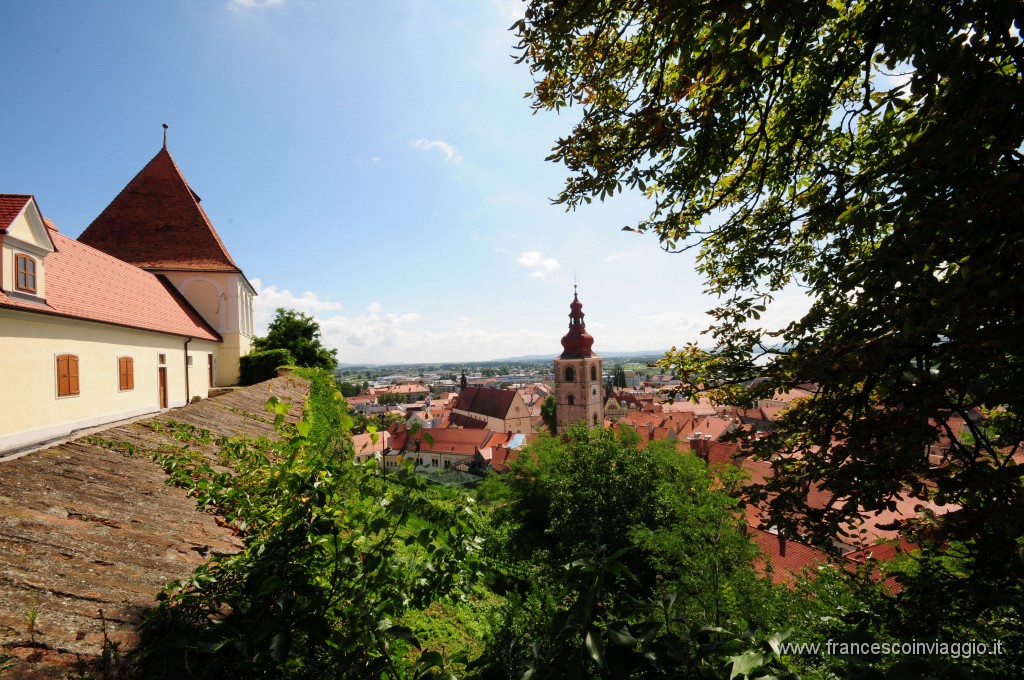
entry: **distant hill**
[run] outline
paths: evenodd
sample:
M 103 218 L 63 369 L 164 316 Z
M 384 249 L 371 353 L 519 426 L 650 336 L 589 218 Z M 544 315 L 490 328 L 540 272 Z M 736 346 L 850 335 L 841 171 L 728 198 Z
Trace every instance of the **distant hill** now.
M 624 351 L 620 352 L 604 351 L 597 352 L 603 359 L 622 358 L 634 358 L 649 357 L 660 358 L 664 356 L 666 350 L 650 350 L 646 351 Z M 536 355 L 528 355 L 495 359 L 488 362 L 476 362 L 479 363 L 522 362 L 553 361 L 559 354 L 553 352 L 552 354 Z
M 558 357 L 557 353 L 549 354 L 527 355 L 475 361 L 453 362 L 390 363 L 384 364 L 358 364 L 338 363 L 338 369 L 374 368 L 395 367 L 411 368 L 416 367 L 444 367 L 444 370 L 449 370 L 454 367 L 465 366 L 485 366 L 493 364 L 506 364 L 513 363 L 532 364 L 551 361 Z M 604 359 L 640 359 L 645 358 L 658 359 L 663 357 L 666 350 L 648 350 L 644 351 L 602 351 L 598 353 Z

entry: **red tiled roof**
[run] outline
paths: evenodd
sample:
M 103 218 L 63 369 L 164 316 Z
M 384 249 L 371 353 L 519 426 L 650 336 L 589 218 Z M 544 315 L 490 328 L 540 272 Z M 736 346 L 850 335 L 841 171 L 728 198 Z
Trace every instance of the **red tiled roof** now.
M 910 551 L 918 547 L 902 538 L 897 542 L 886 542 L 874 544 L 857 550 L 851 551 L 842 556 L 847 560 L 859 564 L 867 564 L 870 560 L 887 561 L 894 559 L 899 554 Z
M 478 420 L 462 414 L 453 413 L 449 415 L 448 422 L 449 426 L 471 429 L 482 429 L 486 427 L 486 421 Z
M 353 434 L 352 439 L 353 447 L 356 454 L 360 454 L 371 453 L 375 451 L 383 451 L 388 445 L 390 439 L 390 435 L 386 430 L 381 432 Z
M 729 464 L 739 467 L 742 461 L 738 458 L 740 448 L 739 444 L 731 442 L 705 441 L 702 445 L 707 457 L 707 461 L 710 466 L 719 467 Z
M 694 433 L 699 432 L 703 435 L 711 435 L 712 440 L 717 440 L 729 430 L 732 423 L 727 419 L 716 416 L 708 416 L 701 419 L 694 424 L 693 429 Z
M 790 539 L 780 540 L 778 535 L 750 526 L 748 532 L 753 541 L 762 551 L 762 559 L 755 565 L 763 572 L 769 571 L 768 565 L 771 566 L 771 578 L 774 583 L 792 583 L 806 569 L 815 567 L 828 562 L 828 555 L 822 551 Z
M 478 449 L 487 445 L 494 434 L 491 430 L 434 428 L 421 428 L 411 435 L 409 430 L 398 431 L 392 435 L 390 446 L 392 450 L 404 450 L 407 454 L 415 452 L 418 448 L 422 452 L 453 453 L 467 455 L 473 455 Z M 498 444 L 503 440 L 497 439 Z
M 750 483 L 755 484 L 763 484 L 774 476 L 774 468 L 772 462 L 761 459 L 746 458 L 741 459 L 740 468 L 750 473 Z
M 79 237 L 79 241 L 139 267 L 150 269 L 174 269 L 240 272 L 199 203 L 199 198 L 190 188 L 165 146 L 131 181 Z
M 429 389 L 420 384 L 402 384 L 381 388 L 376 392 L 379 394 L 402 394 L 406 395 L 423 394 L 429 393 Z
M 660 414 L 653 414 L 648 412 L 636 411 L 631 411 L 622 418 L 638 428 L 644 427 L 659 426 L 664 422 L 665 418 Z
M 495 418 L 503 419 L 507 417 L 516 394 L 515 390 L 508 390 L 493 388 L 467 386 L 460 394 L 452 408 Z
M 201 339 L 220 341 L 220 337 L 165 279 L 126 263 L 65 236 L 53 229 L 47 229 L 57 250 L 45 257 L 45 301 L 34 301 L 22 296 L 12 297 L 0 290 L 0 307 L 68 317 Z
M 489 462 L 491 468 L 497 472 L 508 472 L 510 468 L 508 464 L 517 459 L 518 454 L 518 450 L 510 450 L 504 447 L 495 447 L 492 452 L 491 458 Z
M 14 220 L 28 203 L 32 197 L 28 195 L 12 194 L 0 195 L 0 229 L 5 229 L 9 227 Z
M 34 196 L 23 194 L 0 194 L 0 231 L 10 228 L 13 222 L 29 203 L 35 201 Z M 45 218 L 42 219 L 47 228 L 46 233 L 50 246 L 55 248 L 53 240 L 50 235 L 50 231 L 57 231 L 57 228 Z M 35 202 L 35 207 L 38 211 L 38 202 Z

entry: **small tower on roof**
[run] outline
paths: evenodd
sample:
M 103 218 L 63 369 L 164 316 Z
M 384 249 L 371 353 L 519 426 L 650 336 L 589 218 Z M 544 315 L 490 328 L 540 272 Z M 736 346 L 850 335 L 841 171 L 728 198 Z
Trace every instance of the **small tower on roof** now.
M 239 380 L 239 358 L 250 352 L 252 331 L 252 304 L 255 290 L 230 255 L 201 205 L 199 196 L 190 187 L 167 148 L 166 124 L 163 147 L 124 188 L 79 237 L 78 241 L 126 262 L 166 278 L 192 306 L 224 339 L 208 368 L 213 376 L 212 385 L 234 385 Z
M 568 333 L 560 340 L 564 350 L 554 362 L 557 430 L 560 434 L 573 424 L 583 421 L 589 427 L 598 427 L 603 424 L 604 414 L 602 395 L 602 359 L 593 350 L 594 339 L 586 330 L 582 306 L 574 285 L 574 299 L 570 306 Z

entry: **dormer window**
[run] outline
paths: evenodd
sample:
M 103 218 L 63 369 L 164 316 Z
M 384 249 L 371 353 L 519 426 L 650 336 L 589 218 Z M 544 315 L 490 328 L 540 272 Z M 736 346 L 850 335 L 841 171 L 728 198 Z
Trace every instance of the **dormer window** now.
M 36 293 L 37 288 L 36 283 L 36 263 L 35 259 L 27 255 L 21 254 L 15 254 L 16 276 L 15 286 L 16 290 L 29 293 Z

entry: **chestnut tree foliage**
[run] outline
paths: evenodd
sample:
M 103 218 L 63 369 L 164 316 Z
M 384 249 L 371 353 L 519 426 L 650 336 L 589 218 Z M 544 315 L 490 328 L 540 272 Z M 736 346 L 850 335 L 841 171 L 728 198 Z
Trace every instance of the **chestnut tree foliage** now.
M 836 0 L 533 0 L 516 25 L 518 57 L 534 74 L 533 106 L 537 109 L 575 108 L 581 116 L 569 135 L 558 140 L 549 159 L 566 165 L 570 174 L 555 202 L 574 207 L 626 191 L 644 192 L 652 207 L 647 218 L 625 229 L 654 234 L 667 251 L 693 249 L 708 292 L 718 297 L 709 342 L 672 350 L 663 361 L 683 377 L 686 389 L 740 405 L 810 382 L 816 392 L 787 411 L 774 433 L 753 445 L 776 461 L 777 475 L 758 490 L 772 505 L 770 522 L 822 539 L 844 535 L 861 515 L 891 509 L 900 494 L 947 504 L 952 511 L 905 528 L 926 545 L 956 545 L 932 585 L 952 596 L 980 593 L 979 584 L 1019 587 L 1024 529 L 1022 469 L 1013 462 L 1024 430 L 1024 304 L 1024 234 L 1021 207 L 1024 89 L 1022 85 L 1024 5 L 1012 0 L 869 0 L 849 3 Z M 806 290 L 811 307 L 800 319 L 779 327 L 761 323 L 762 314 L 781 291 L 795 287 Z M 953 440 L 947 456 L 930 460 L 926 452 L 941 434 Z M 826 502 L 808 506 L 807 490 L 821 490 Z

